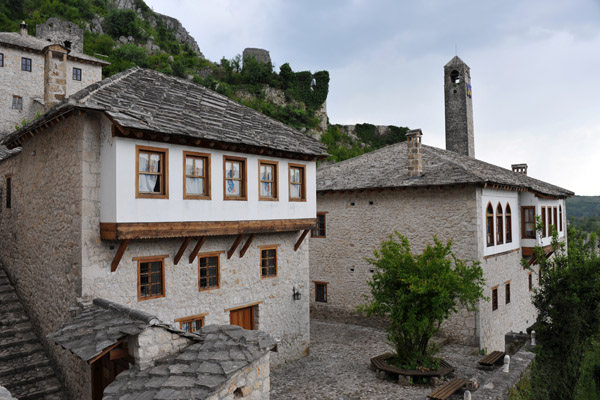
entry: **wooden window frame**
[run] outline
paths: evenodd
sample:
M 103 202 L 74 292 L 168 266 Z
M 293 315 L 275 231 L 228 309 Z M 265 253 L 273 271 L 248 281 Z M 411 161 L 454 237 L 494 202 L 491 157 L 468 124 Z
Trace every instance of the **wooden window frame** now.
M 499 202 L 496 208 L 496 244 L 499 245 L 504 244 L 504 228 L 503 224 L 504 220 L 504 215 L 502 207 L 500 203 Z
M 536 239 L 535 220 L 536 213 L 535 210 L 535 206 L 522 206 L 521 209 L 521 230 L 522 238 L 525 239 Z M 528 236 L 526 233 L 526 228 L 525 230 L 526 224 L 527 222 L 525 218 L 527 209 L 528 210 L 533 210 L 533 214 L 532 215 L 533 219 L 532 224 L 533 222 L 533 236 Z
M 278 170 L 279 166 L 277 161 L 266 160 L 262 160 L 258 159 L 258 195 L 259 201 L 279 201 L 279 191 L 278 184 L 279 174 Z M 274 175 L 272 181 L 262 180 L 261 177 L 261 166 L 265 165 L 273 167 Z M 273 195 L 272 197 L 266 196 L 261 196 L 261 184 L 264 182 L 268 182 L 272 183 L 272 189 Z
M 505 241 L 508 245 L 508 243 L 512 243 L 512 210 L 509 203 L 507 203 L 505 209 L 505 231 L 506 239 Z
M 554 227 L 557 231 L 558 233 L 558 225 L 557 221 L 558 217 L 557 208 L 555 205 L 553 208 L 553 223 Z
M 511 300 L 511 282 L 510 280 L 504 283 L 505 289 L 505 304 L 510 304 Z
M 546 208 L 547 207 L 543 206 L 541 208 L 541 218 L 543 227 L 542 230 L 542 238 L 545 238 L 547 235 L 546 236 L 547 228 L 546 212 Z
M 315 302 L 322 303 L 327 303 L 328 301 L 327 294 L 327 290 L 328 282 L 318 281 L 313 281 L 315 285 Z M 324 286 L 324 300 L 319 300 L 317 287 L 319 286 L 320 285 Z
M 317 212 L 317 224 L 315 228 L 311 230 L 311 237 L 318 238 L 326 238 L 326 228 L 327 224 L 326 219 L 327 212 Z M 320 230 L 321 225 L 323 225 L 323 235 L 320 234 Z M 323 223 L 321 224 L 320 221 L 320 217 L 324 218 L 323 219 Z
M 304 164 L 288 163 L 288 196 L 290 202 L 306 202 L 306 165 Z M 302 181 L 300 184 L 301 188 L 300 193 L 301 198 L 293 198 L 291 195 L 291 189 L 292 185 L 291 174 L 292 169 L 301 169 L 301 177 Z
M 188 151 L 183 151 L 183 199 L 200 200 L 211 200 L 211 154 L 207 153 L 194 152 Z M 188 177 L 187 173 L 186 162 L 188 157 L 197 159 L 199 158 L 203 159 L 205 164 L 204 169 L 204 176 L 196 175 L 189 175 L 189 177 L 198 178 L 204 178 L 204 187 L 205 195 L 188 194 L 187 189 L 186 178 Z
M 552 208 L 551 206 L 547 206 L 547 236 L 549 237 L 553 236 L 552 235 L 551 225 L 553 225 L 552 220 Z
M 494 246 L 494 239 L 495 235 L 494 224 L 494 212 L 493 207 L 489 201 L 486 207 L 486 244 L 488 248 Z M 491 208 L 491 213 L 489 212 Z
M 136 183 L 135 181 L 136 198 L 155 199 L 169 199 L 169 188 L 168 181 L 169 171 L 168 164 L 169 166 L 168 148 L 162 148 L 139 145 L 136 145 Z M 160 193 L 153 193 L 139 192 L 139 179 L 140 175 L 139 166 L 139 160 L 140 152 L 149 153 L 156 153 L 161 154 L 162 170 L 158 175 L 162 177 L 161 186 L 162 189 Z
M 30 58 L 25 57 L 21 57 L 21 70 L 27 72 L 32 72 L 32 59 Z
M 6 209 L 8 209 L 12 208 L 12 175 L 7 175 L 5 176 L 6 194 L 5 203 Z
M 131 260 L 137 261 L 138 267 L 137 266 L 138 286 L 138 301 L 142 301 L 165 297 L 166 293 L 165 282 L 165 259 L 169 257 L 169 255 L 157 255 L 159 256 L 154 256 L 136 257 Z M 161 283 L 162 293 L 158 295 L 141 296 L 141 263 L 148 263 L 155 262 L 160 261 L 162 266 Z M 152 283 L 150 280 L 149 285 L 150 289 Z M 151 288 L 150 291 L 151 294 Z
M 21 96 L 13 95 L 12 98 L 12 102 L 11 109 L 21 111 L 23 110 L 23 97 Z
M 247 158 L 243 157 L 231 156 L 223 155 L 223 200 L 243 201 L 247 201 Z M 227 182 L 226 165 L 228 161 L 233 162 L 240 162 L 242 170 L 240 174 L 240 196 L 227 195 Z
M 198 291 L 203 292 L 213 290 L 220 289 L 221 267 L 220 255 L 225 253 L 225 251 L 217 251 L 215 252 L 210 252 L 198 254 L 197 258 L 198 260 Z M 200 266 L 200 262 L 202 258 L 211 258 L 216 256 L 217 260 L 217 286 L 201 287 L 200 281 L 201 277 L 200 271 L 201 267 Z
M 498 308 L 498 286 L 496 286 L 491 288 L 492 294 L 491 299 L 492 307 L 492 311 L 496 311 Z
M 528 286 L 530 293 L 533 289 L 533 279 L 532 277 L 533 275 L 531 271 L 529 271 L 528 276 Z
M 180 318 L 174 320 L 175 322 L 179 324 L 179 328 L 180 330 L 184 330 L 183 328 L 183 324 L 188 323 L 199 321 L 201 321 L 201 328 L 205 326 L 205 317 L 210 314 L 208 313 L 201 313 L 203 314 L 199 314 Z M 187 331 L 188 333 L 197 332 L 197 330 L 191 331 Z
M 564 231 L 563 230 L 563 218 L 562 207 L 559 203 L 559 220 L 560 232 Z
M 81 68 L 73 67 L 72 75 L 72 79 L 76 81 L 82 81 L 82 70 Z
M 261 279 L 267 279 L 274 278 L 278 276 L 278 252 L 277 250 L 280 245 L 278 243 L 277 245 L 273 245 L 257 246 L 260 251 L 260 271 Z M 275 273 L 271 275 L 264 275 L 263 272 L 263 258 L 264 260 L 263 253 L 265 251 L 269 251 L 274 249 L 275 253 L 274 257 L 275 263 Z M 268 266 L 267 268 L 267 273 L 268 271 Z

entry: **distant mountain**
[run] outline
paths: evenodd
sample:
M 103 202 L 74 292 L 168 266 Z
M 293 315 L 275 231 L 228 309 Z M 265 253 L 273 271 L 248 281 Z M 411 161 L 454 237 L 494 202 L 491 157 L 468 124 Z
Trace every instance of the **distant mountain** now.
M 575 197 L 566 200 L 567 216 L 570 223 L 588 232 L 596 232 L 600 231 L 600 196 L 573 196 Z

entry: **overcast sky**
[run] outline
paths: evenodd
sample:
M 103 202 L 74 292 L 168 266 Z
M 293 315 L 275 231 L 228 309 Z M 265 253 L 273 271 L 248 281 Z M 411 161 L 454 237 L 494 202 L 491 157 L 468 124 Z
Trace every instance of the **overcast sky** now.
M 145 0 L 155 11 L 177 18 L 196 40 L 205 57 L 212 61 L 233 57 L 248 46 L 268 49 L 276 69 L 287 61 L 294 70 L 329 71 L 331 80 L 327 105 L 330 122 L 343 124 L 364 123 L 405 126 L 423 129 L 423 144 L 445 148 L 443 67 L 456 53 L 471 67 L 475 132 L 476 158 L 507 168 L 514 163 L 528 163 L 530 176 L 564 187 L 580 195 L 600 195 L 600 0 L 417 0 Z

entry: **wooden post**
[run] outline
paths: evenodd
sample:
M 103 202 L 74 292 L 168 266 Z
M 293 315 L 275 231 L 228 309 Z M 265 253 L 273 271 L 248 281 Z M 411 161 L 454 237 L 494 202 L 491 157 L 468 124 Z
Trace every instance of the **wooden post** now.
M 184 253 L 191 240 L 190 236 L 184 239 L 184 240 L 174 259 L 174 265 L 177 265 Z
M 242 258 L 245 254 L 253 240 L 255 236 L 255 235 L 253 232 L 248 238 L 246 242 L 242 248 L 240 252 L 240 258 Z
M 300 237 L 297 241 L 294 247 L 294 251 L 297 251 L 306 237 L 310 231 L 311 230 L 304 230 L 304 231 Z
M 241 235 L 238 235 L 228 252 L 227 255 L 227 259 L 230 259 L 234 253 L 237 248 L 239 244 L 242 240 L 243 236 L 243 234 L 239 234 Z
M 112 262 L 111 267 L 111 272 L 117 271 L 116 270 L 125 251 L 128 245 L 130 239 L 126 239 L 121 242 L 116 254 Z
M 189 257 L 189 263 L 192 263 L 196 257 L 199 251 L 203 245 L 207 237 L 203 236 L 199 238 Z

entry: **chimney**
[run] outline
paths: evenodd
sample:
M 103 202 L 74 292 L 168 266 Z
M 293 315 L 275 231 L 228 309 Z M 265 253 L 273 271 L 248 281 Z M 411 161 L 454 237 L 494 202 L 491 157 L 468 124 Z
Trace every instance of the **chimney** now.
M 527 175 L 527 169 L 528 167 L 526 163 L 521 163 L 523 164 L 512 164 L 511 167 L 513 172 L 522 174 Z
M 50 45 L 43 49 L 45 59 L 44 68 L 44 106 L 46 111 L 61 101 L 66 97 L 67 75 L 67 51 L 63 46 L 57 45 Z
M 20 33 L 22 36 L 26 36 L 28 35 L 28 31 L 27 24 L 26 25 L 25 21 L 22 21 L 21 25 L 20 23 Z
M 407 141 L 407 163 L 408 173 L 409 177 L 417 177 L 423 174 L 422 156 L 421 145 L 421 139 L 422 133 L 421 129 L 409 130 L 406 135 Z

